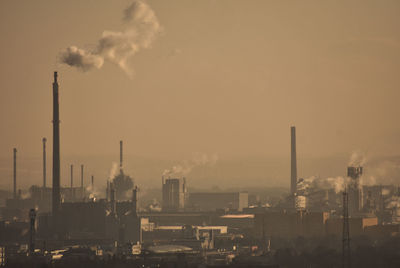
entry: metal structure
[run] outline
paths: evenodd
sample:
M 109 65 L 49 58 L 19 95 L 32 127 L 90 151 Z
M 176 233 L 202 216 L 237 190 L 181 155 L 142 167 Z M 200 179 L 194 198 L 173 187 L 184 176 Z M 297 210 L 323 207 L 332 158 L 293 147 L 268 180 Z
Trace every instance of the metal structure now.
M 83 194 L 84 184 L 84 166 L 82 163 L 81 168 L 81 184 L 82 192 Z
M 350 245 L 350 240 L 349 223 L 349 219 L 348 206 L 349 208 L 348 201 L 348 197 L 347 186 L 346 186 L 344 191 L 343 192 L 343 223 L 342 244 L 342 267 L 345 268 L 350 268 L 351 266 L 350 256 L 351 252 Z
M 46 144 L 47 140 L 44 136 L 42 140 L 43 144 L 43 188 L 46 188 Z
M 16 162 L 17 161 L 16 158 L 17 150 L 15 147 L 13 150 L 13 196 L 15 200 L 17 197 L 17 185 Z
M 297 166 L 296 147 L 296 130 L 295 126 L 292 126 L 291 129 L 291 179 L 290 190 L 292 195 L 294 195 L 296 191 L 297 183 Z
M 59 116 L 59 87 L 57 79 L 57 72 L 54 72 L 53 93 L 53 162 L 52 195 L 52 214 L 54 219 L 53 223 L 55 227 L 58 226 L 58 214 L 60 210 L 61 201 L 60 194 L 60 134 L 59 123 L 60 125 Z
M 36 213 L 35 209 L 30 209 L 29 215 L 30 221 L 29 238 L 29 249 L 28 247 L 29 253 L 30 255 L 34 253 L 35 249 L 35 235 L 36 231 L 35 227 Z
M 120 169 L 122 172 L 123 164 L 123 142 L 124 141 L 120 140 Z

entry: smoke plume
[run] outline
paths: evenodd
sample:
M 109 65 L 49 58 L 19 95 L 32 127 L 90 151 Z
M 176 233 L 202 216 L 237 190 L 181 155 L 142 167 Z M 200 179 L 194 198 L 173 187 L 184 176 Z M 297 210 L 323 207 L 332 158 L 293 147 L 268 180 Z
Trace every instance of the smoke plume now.
M 345 188 L 345 185 L 349 182 L 349 178 L 338 176 L 340 177 L 336 177 L 322 178 L 313 176 L 308 178 L 300 180 L 299 181 L 297 185 L 297 190 L 303 192 L 307 194 L 314 191 L 323 190 L 327 190 L 334 189 L 336 193 L 342 192 Z
M 207 154 L 201 153 L 197 153 L 195 154 L 194 154 L 192 159 L 188 161 L 184 161 L 180 164 L 174 166 L 170 169 L 168 169 L 164 170 L 163 175 L 164 176 L 184 176 L 188 174 L 192 171 L 192 169 L 198 166 L 202 166 L 207 165 L 211 166 L 215 165 L 218 160 L 218 155 L 216 154 L 209 156 Z
M 349 166 L 355 167 L 360 166 L 364 166 L 366 162 L 366 158 L 364 154 L 363 154 L 359 152 L 355 151 L 351 154 L 350 159 L 348 165 Z
M 87 51 L 83 49 L 73 46 L 68 47 L 60 53 L 60 58 L 61 62 L 70 66 L 75 67 L 82 71 L 88 71 L 95 68 L 100 69 L 103 65 L 104 61 L 108 61 L 117 65 L 129 75 L 134 74 L 128 63 L 129 59 L 142 49 L 149 48 L 154 40 L 161 31 L 161 26 L 153 10 L 145 3 L 141 1 L 135 1 L 123 11 L 124 30 L 120 31 L 104 31 L 101 38 L 97 42 L 96 48 L 92 51 Z
M 110 172 L 109 179 L 112 180 L 115 178 L 118 172 L 119 165 L 115 162 L 113 162 L 112 165 Z

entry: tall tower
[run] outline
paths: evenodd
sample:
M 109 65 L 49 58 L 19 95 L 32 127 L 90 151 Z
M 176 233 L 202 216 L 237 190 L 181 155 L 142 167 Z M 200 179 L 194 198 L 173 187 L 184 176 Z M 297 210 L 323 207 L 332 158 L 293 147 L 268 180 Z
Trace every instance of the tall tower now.
M 82 193 L 83 195 L 84 183 L 84 166 L 82 163 L 81 168 L 81 185 Z
M 363 173 L 363 169 L 361 166 L 353 167 L 355 166 L 350 166 L 347 170 L 347 175 L 350 179 L 349 186 L 348 184 L 349 212 L 349 216 L 353 216 L 362 210 L 363 198 L 362 189 L 360 186 L 360 177 L 361 177 Z
M 16 158 L 17 150 L 15 147 L 13 150 L 13 198 L 16 199 L 17 197 L 17 179 L 16 162 L 17 161 Z
M 348 213 L 349 205 L 349 201 L 348 197 L 347 186 L 345 186 L 345 190 L 343 192 L 343 223 L 342 244 L 342 267 L 345 268 L 349 268 L 351 267 L 350 256 L 351 252 L 350 245 L 349 221 L 349 211 Z
M 294 195 L 296 191 L 297 181 L 297 166 L 296 147 L 296 130 L 295 126 L 292 126 L 291 129 L 291 175 L 290 188 L 290 192 L 293 196 Z
M 70 168 L 70 187 L 72 191 L 73 188 L 73 166 L 71 163 Z
M 59 123 L 60 125 L 59 116 L 59 88 L 57 80 L 57 72 L 54 72 L 53 93 L 53 162 L 52 195 L 52 214 L 54 218 L 54 222 L 57 227 L 58 213 L 60 209 L 60 134 Z
M 29 249 L 28 251 L 30 255 L 34 253 L 35 249 L 35 234 L 36 232 L 35 227 L 36 213 L 35 209 L 30 209 L 29 215 L 30 219 L 29 237 L 29 246 L 28 244 Z
M 43 144 L 43 188 L 46 188 L 46 142 L 47 140 L 44 136 L 42 140 Z
M 120 140 L 120 170 L 122 174 L 123 164 L 123 142 L 124 141 Z

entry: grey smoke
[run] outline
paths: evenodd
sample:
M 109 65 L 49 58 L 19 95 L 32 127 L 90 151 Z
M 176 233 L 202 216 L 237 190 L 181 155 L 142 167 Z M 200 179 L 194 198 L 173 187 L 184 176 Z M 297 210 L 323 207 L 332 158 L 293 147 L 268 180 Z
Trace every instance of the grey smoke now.
M 117 65 L 129 75 L 134 74 L 128 63 L 129 59 L 142 49 L 149 48 L 154 40 L 161 31 L 161 26 L 153 10 L 145 3 L 141 1 L 135 1 L 123 11 L 124 30 L 120 31 L 104 31 L 101 38 L 97 42 L 96 48 L 92 51 L 87 51 L 75 46 L 71 46 L 63 50 L 60 54 L 60 58 L 61 62 L 70 66 L 75 67 L 83 71 L 88 71 L 92 69 L 100 69 L 103 65 L 104 61 L 108 61 Z

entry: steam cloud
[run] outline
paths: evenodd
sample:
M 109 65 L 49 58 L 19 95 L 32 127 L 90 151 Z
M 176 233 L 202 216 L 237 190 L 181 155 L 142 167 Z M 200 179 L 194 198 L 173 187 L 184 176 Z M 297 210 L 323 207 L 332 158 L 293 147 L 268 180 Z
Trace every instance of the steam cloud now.
M 299 191 L 304 191 L 305 193 L 309 193 L 310 191 L 319 190 L 327 190 L 334 189 L 336 193 L 342 192 L 345 188 L 345 185 L 349 182 L 349 178 L 339 176 L 339 177 L 322 178 L 313 176 L 299 181 L 297 185 L 298 192 Z
M 348 166 L 352 166 L 355 167 L 360 166 L 364 166 L 366 162 L 366 157 L 361 153 L 356 151 L 352 153 L 349 161 Z
M 111 180 L 116 177 L 118 170 L 119 165 L 115 162 L 113 162 L 112 165 L 110 172 L 109 179 Z
M 174 166 L 170 169 L 168 169 L 164 170 L 163 175 L 164 176 L 184 176 L 188 174 L 192 171 L 192 169 L 198 166 L 202 166 L 207 165 L 211 166 L 215 165 L 218 160 L 218 155 L 216 154 L 209 156 L 206 154 L 200 153 L 196 153 L 190 161 L 184 161 L 180 164 Z
M 100 69 L 103 65 L 105 60 L 113 63 L 117 65 L 129 75 L 134 74 L 128 63 L 128 59 L 133 56 L 142 49 L 149 48 L 154 40 L 161 31 L 161 26 L 153 10 L 145 3 L 141 1 L 135 1 L 123 11 L 124 15 L 123 20 L 125 24 L 125 29 L 119 32 L 111 31 L 104 31 L 101 38 L 98 41 L 96 47 L 93 51 L 89 51 L 73 46 L 68 47 L 60 53 L 60 58 L 61 62 L 70 66 L 75 67 L 85 72 L 95 68 Z

